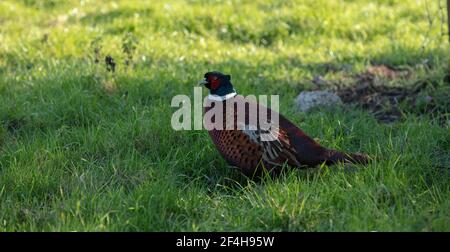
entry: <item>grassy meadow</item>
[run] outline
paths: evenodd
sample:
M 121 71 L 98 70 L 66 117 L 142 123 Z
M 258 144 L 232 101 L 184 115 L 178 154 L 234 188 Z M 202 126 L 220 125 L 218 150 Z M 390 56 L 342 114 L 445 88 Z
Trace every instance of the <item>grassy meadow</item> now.
M 300 0 L 296 1 L 252 0 L 95 1 L 91 0 L 1 0 L 0 5 L 0 231 L 450 231 L 450 158 L 449 73 L 450 55 L 445 16 L 445 1 L 395 0 Z M 193 88 L 204 73 L 215 69 L 230 74 L 236 90 L 243 95 L 280 94 L 280 111 L 323 145 L 341 150 L 364 152 L 375 158 L 367 167 L 337 165 L 303 170 L 293 169 L 279 178 L 251 181 L 224 162 L 205 131 L 174 131 L 170 124 L 172 113 L 177 109 L 170 106 L 172 97 L 179 94 L 193 95 Z M 408 77 L 379 80 L 385 86 L 415 87 L 419 82 L 428 84 L 417 95 L 416 105 L 406 102 L 398 104 L 402 116 L 389 123 L 379 121 L 373 113 L 359 104 L 350 104 L 332 109 L 316 109 L 307 113 L 297 112 L 293 105 L 294 98 L 303 90 L 319 89 L 312 79 L 320 75 L 327 83 L 322 89 L 332 88 L 333 84 L 354 85 L 353 78 L 376 64 L 409 71 Z M 115 63 L 105 64 L 108 55 Z

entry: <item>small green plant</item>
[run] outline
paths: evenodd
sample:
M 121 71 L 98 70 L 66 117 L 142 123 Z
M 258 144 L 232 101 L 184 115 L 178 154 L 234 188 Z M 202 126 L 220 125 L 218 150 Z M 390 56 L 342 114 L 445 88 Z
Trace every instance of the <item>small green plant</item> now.
M 98 36 L 93 40 L 91 42 L 90 47 L 93 53 L 93 60 L 95 64 L 98 64 L 100 62 L 101 54 L 102 44 L 101 46 L 102 38 L 103 37 Z
M 137 47 L 138 43 L 139 42 L 137 38 L 133 33 L 129 32 L 127 33 L 126 33 L 122 40 L 122 50 L 126 57 L 125 62 L 124 62 L 126 66 L 130 66 L 128 65 L 132 64 L 133 60 L 134 53 Z
M 109 55 L 108 54 L 105 58 L 106 70 L 110 72 L 113 72 L 114 74 L 116 67 L 116 63 L 113 57 Z

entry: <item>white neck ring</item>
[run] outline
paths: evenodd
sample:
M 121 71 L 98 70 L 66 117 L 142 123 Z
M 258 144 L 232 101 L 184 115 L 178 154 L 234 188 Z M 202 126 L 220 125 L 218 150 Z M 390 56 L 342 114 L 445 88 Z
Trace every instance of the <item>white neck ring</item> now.
M 213 95 L 214 94 L 209 94 L 208 97 L 209 100 L 218 101 L 224 101 L 229 99 L 232 98 L 238 94 L 236 92 L 232 92 L 232 93 L 227 94 L 223 96 Z

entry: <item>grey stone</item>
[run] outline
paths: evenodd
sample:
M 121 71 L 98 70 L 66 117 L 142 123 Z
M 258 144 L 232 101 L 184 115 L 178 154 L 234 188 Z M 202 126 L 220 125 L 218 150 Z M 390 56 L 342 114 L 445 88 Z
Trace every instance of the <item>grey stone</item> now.
M 303 91 L 296 97 L 295 102 L 296 108 L 302 112 L 306 112 L 315 107 L 332 107 L 343 104 L 339 96 L 332 92 L 328 91 Z

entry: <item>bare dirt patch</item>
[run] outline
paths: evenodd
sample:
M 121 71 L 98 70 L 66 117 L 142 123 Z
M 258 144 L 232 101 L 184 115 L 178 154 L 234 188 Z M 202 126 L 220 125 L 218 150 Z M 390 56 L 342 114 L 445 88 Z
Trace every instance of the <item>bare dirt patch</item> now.
M 356 104 L 372 112 L 379 121 L 387 123 L 400 119 L 405 114 L 411 113 L 422 114 L 430 114 L 437 117 L 441 123 L 446 123 L 446 119 L 450 110 L 450 94 L 445 92 L 446 88 L 436 88 L 439 84 L 431 80 L 418 80 L 413 85 L 403 86 L 397 86 L 389 85 L 389 81 L 400 79 L 406 79 L 411 77 L 411 72 L 407 70 L 398 70 L 382 65 L 368 68 L 365 72 L 355 75 L 350 78 L 351 85 L 336 85 L 336 92 L 341 98 L 344 103 Z M 450 74 L 444 77 L 444 85 L 449 84 Z

